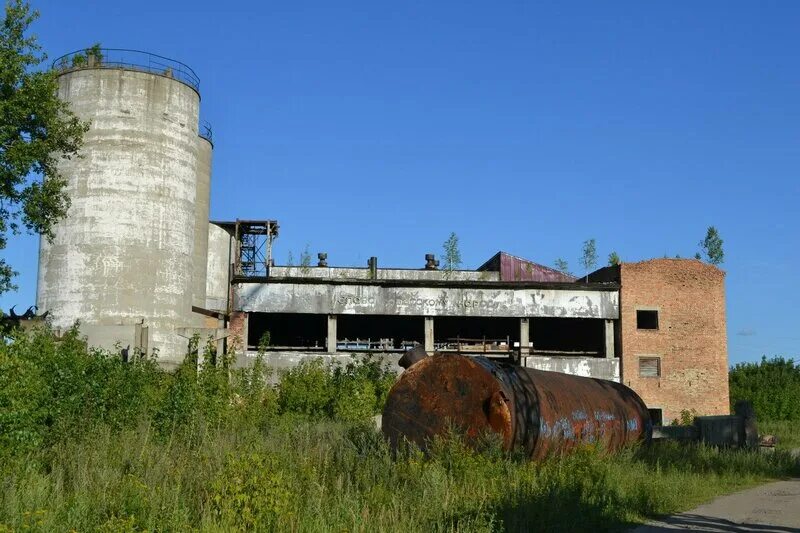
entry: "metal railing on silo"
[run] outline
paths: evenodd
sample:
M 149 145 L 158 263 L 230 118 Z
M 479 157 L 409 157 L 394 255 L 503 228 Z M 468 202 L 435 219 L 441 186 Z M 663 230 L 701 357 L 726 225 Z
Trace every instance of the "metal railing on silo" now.
M 125 49 L 103 48 L 94 47 L 78 50 L 62 56 L 53 61 L 52 68 L 58 72 L 67 72 L 87 68 L 120 68 L 147 72 L 173 78 L 192 87 L 199 92 L 200 79 L 191 68 L 182 62 L 144 51 Z
M 202 120 L 199 125 L 198 131 L 198 135 L 203 138 L 209 141 L 213 146 L 213 137 L 211 124 L 208 121 Z

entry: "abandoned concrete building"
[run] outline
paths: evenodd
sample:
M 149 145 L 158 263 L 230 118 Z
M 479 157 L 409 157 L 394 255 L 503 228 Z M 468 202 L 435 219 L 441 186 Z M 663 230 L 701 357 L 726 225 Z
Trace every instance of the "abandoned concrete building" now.
M 230 331 L 241 343 L 240 358 L 253 358 L 265 333 L 269 331 L 268 362 L 277 368 L 294 364 L 303 357 L 375 353 L 396 361 L 404 351 L 420 344 L 429 352 L 456 352 L 510 360 L 529 367 L 619 381 L 637 390 L 651 409 L 655 422 L 673 420 L 686 408 L 705 414 L 728 413 L 727 362 L 723 275 L 719 269 L 696 260 L 660 259 L 607 267 L 579 280 L 528 260 L 500 252 L 476 270 L 439 271 L 431 254 L 419 269 L 380 268 L 376 257 L 365 268 L 329 267 L 323 253 L 316 266 L 270 266 L 269 259 L 253 269 L 252 252 L 236 253 L 236 237 L 231 238 L 232 256 L 241 258 L 232 265 Z
M 475 270 L 442 271 L 430 253 L 417 269 L 385 268 L 373 257 L 364 268 L 328 266 L 325 253 L 298 266 L 275 266 L 271 248 L 280 228 L 275 220 L 209 222 L 212 142 L 209 128 L 201 127 L 199 79 L 187 65 L 147 53 L 106 49 L 99 55 L 74 59 L 81 51 L 56 60 L 60 94 L 80 117 L 91 122 L 81 158 L 61 163 L 73 204 L 66 219 L 56 226 L 54 242 L 41 241 L 37 298 L 40 313 L 47 311 L 57 329 L 71 326 L 77 319 L 90 344 L 149 355 L 157 351 L 160 362 L 171 366 L 181 361 L 191 335 L 210 336 L 240 364 L 251 362 L 268 331 L 267 363 L 277 368 L 289 366 L 306 357 L 374 353 L 396 361 L 405 350 L 420 344 L 428 351 L 455 352 L 501 358 L 531 367 L 620 381 L 636 390 L 650 407 L 656 422 L 673 420 L 686 408 L 702 414 L 728 413 L 724 272 L 697 260 L 659 259 L 604 268 L 580 280 L 536 263 L 501 252 Z

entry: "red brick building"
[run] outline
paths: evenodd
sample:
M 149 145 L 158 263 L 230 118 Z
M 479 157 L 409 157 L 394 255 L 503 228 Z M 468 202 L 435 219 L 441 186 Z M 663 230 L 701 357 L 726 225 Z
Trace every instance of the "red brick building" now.
M 653 259 L 637 263 L 624 263 L 616 267 L 607 267 L 589 276 L 591 281 L 613 281 L 620 284 L 620 318 L 616 325 L 617 346 L 621 360 L 621 381 L 639 393 L 657 418 L 659 408 L 665 424 L 680 416 L 682 410 L 693 410 L 702 415 L 728 414 L 729 409 L 728 368 L 725 306 L 724 271 L 697 260 L 677 259 Z

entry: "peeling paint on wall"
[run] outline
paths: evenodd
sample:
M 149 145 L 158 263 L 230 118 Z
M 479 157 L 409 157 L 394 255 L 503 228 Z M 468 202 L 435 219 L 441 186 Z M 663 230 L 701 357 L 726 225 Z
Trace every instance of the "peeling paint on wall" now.
M 237 310 L 249 312 L 388 315 L 427 316 L 542 317 L 564 317 L 618 319 L 618 295 L 616 291 L 602 291 L 551 289 L 488 289 L 412 287 L 389 287 L 369 285 L 353 285 L 273 283 L 249 283 L 235 285 Z

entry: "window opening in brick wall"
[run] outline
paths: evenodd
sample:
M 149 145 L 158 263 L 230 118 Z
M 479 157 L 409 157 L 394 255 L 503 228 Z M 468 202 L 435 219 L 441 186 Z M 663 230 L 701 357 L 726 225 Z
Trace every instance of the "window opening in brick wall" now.
M 663 410 L 660 408 L 649 408 L 648 411 L 650 415 L 651 421 L 653 426 L 663 426 Z
M 661 377 L 660 357 L 639 357 L 639 373 L 640 377 Z
M 659 329 L 659 319 L 657 310 L 637 310 L 637 329 L 655 330 Z

